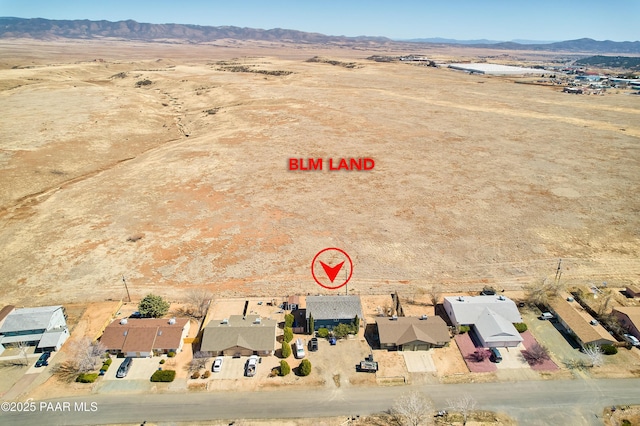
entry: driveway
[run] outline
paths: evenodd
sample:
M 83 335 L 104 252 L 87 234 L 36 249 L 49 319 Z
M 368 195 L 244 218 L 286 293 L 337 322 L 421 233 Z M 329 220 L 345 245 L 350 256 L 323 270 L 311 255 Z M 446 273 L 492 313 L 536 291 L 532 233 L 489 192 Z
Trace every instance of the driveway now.
M 405 360 L 407 371 L 411 373 L 434 372 L 436 371 L 435 365 L 431 356 L 431 351 L 403 351 L 402 354 Z
M 521 351 L 524 350 L 524 346 L 520 344 L 516 347 L 502 347 L 498 348 L 500 352 L 503 360 L 499 363 L 495 363 L 498 370 L 513 369 L 528 369 L 530 368 L 528 364 L 521 355 Z

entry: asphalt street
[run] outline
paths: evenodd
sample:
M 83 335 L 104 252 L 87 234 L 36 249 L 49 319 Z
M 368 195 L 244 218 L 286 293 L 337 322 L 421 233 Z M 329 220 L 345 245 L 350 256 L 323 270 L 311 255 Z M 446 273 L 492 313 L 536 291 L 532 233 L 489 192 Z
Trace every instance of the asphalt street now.
M 522 425 L 602 425 L 600 415 L 604 406 L 640 404 L 640 379 L 577 379 L 575 380 L 496 383 L 460 384 L 360 388 L 356 387 L 313 391 L 284 390 L 249 392 L 165 393 L 159 394 L 95 395 L 35 401 L 30 406 L 31 412 L 5 412 L 0 412 L 0 425 L 31 425 L 36 424 L 75 425 L 154 422 L 161 423 L 174 423 L 182 421 L 202 421 L 214 419 L 287 418 L 363 415 L 384 411 L 393 405 L 393 400 L 403 393 L 415 390 L 422 391 L 432 399 L 437 410 L 447 408 L 449 401 L 466 394 L 477 400 L 477 408 L 503 412 L 513 417 Z

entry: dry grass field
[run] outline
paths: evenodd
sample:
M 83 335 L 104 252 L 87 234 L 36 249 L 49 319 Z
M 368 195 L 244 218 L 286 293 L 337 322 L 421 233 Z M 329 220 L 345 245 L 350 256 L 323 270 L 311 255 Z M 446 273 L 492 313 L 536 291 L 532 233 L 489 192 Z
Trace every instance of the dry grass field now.
M 379 295 L 396 288 L 409 291 L 437 284 L 455 291 L 491 285 L 512 290 L 554 274 L 558 258 L 563 258 L 565 281 L 578 283 L 607 281 L 618 286 L 640 281 L 640 106 L 638 97 L 612 92 L 602 96 L 572 96 L 559 89 L 513 83 L 513 79 L 474 75 L 448 70 L 365 60 L 371 54 L 398 54 L 410 52 L 231 42 L 201 46 L 104 42 L 35 42 L 3 40 L 0 44 L 0 256 L 0 304 L 34 305 L 126 298 L 121 276 L 125 276 L 134 301 L 153 291 L 179 301 L 182 288 L 207 287 L 217 295 L 268 296 L 325 291 L 311 279 L 310 263 L 316 253 L 327 246 L 346 250 L 355 264 L 349 292 Z M 374 158 L 376 167 L 370 171 L 327 171 L 295 171 L 287 170 L 288 158 Z M 352 68 L 305 60 L 315 56 L 358 65 Z M 455 53 L 437 51 L 441 58 Z

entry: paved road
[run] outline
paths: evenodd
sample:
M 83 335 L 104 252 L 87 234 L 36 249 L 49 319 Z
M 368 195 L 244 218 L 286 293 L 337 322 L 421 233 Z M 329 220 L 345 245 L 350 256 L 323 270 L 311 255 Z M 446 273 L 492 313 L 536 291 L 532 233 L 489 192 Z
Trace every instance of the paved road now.
M 283 418 L 364 415 L 382 411 L 390 407 L 397 396 L 413 389 L 425 392 L 434 402 L 436 408 L 445 408 L 448 400 L 464 394 L 472 395 L 478 402 L 477 408 L 504 412 L 517 419 L 520 425 L 602 425 L 598 417 L 604 407 L 616 404 L 640 404 L 640 379 L 588 379 L 584 380 L 542 381 L 448 385 L 432 385 L 366 388 L 342 388 L 334 390 L 294 391 L 180 393 L 120 395 L 97 395 L 47 400 L 47 402 L 69 402 L 69 411 L 48 411 L 40 405 L 46 401 L 35 401 L 37 411 L 32 413 L 0 413 L 0 425 L 30 425 L 37 424 L 76 425 L 125 423 L 138 424 L 143 421 L 163 423 L 217 419 L 262 418 Z M 82 411 L 75 405 L 84 403 Z M 92 412 L 92 402 L 97 410 Z M 56 408 L 65 409 L 62 404 Z

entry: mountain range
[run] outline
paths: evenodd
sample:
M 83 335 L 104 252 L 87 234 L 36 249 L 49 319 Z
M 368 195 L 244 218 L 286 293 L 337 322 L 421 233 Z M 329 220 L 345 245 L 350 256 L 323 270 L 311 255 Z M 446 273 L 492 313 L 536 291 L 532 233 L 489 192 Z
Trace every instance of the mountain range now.
M 29 19 L 10 17 L 0 17 L 0 38 L 29 38 L 47 40 L 59 38 L 88 39 L 114 38 L 128 40 L 172 42 L 179 43 L 198 43 L 211 42 L 222 39 L 273 41 L 316 44 L 331 43 L 341 43 L 389 45 L 401 43 L 415 45 L 443 44 L 458 45 L 472 45 L 476 47 L 503 50 L 522 50 L 620 54 L 640 54 L 640 41 L 617 42 L 608 40 L 599 41 L 588 38 L 556 42 L 533 42 L 525 40 L 506 42 L 500 42 L 489 40 L 468 40 L 464 41 L 438 38 L 395 41 L 385 37 L 375 37 L 363 36 L 357 37 L 335 36 L 278 28 L 269 30 L 228 26 L 205 26 L 181 24 L 159 24 L 141 23 L 131 20 L 113 22 L 104 20 L 97 21 L 87 20 L 51 20 L 40 18 Z

